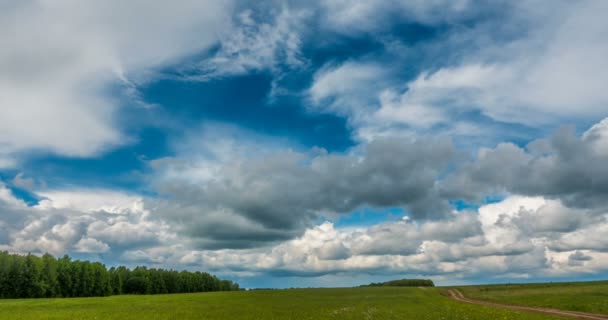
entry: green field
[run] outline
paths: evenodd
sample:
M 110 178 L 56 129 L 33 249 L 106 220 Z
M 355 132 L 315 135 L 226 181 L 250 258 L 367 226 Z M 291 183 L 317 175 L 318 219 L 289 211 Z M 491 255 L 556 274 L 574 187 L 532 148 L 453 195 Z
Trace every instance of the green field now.
M 519 284 L 497 285 L 471 286 L 459 287 L 459 290 L 466 296 L 470 298 L 501 303 L 539 307 L 604 314 L 608 314 L 608 281 L 596 282 L 545 283 L 535 284 Z
M 447 319 L 481 319 L 556 319 L 552 317 L 531 313 L 505 310 L 456 302 L 439 294 L 441 288 L 414 288 L 376 287 L 369 288 L 335 289 L 308 289 L 224 292 L 188 294 L 136 296 L 117 296 L 98 298 L 32 299 L 10 300 L 0 300 L 0 319 L 194 319 L 312 319 Z

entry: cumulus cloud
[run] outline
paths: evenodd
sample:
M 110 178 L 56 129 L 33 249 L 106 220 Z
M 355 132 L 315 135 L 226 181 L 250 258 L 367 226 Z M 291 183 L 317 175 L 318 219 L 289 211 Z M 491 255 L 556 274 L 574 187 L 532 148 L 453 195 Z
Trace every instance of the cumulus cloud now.
M 568 256 L 568 261 L 569 265 L 574 266 L 582 266 L 587 261 L 594 259 L 590 256 L 585 254 L 581 251 L 578 250 Z
M 44 193 L 45 200 L 34 206 L 30 206 L 16 198 L 8 188 L 4 187 L 0 189 L 0 228 L 3 232 L 1 247 L 12 252 L 29 253 L 42 253 L 47 252 L 57 255 L 73 252 L 92 254 L 97 253 L 107 253 L 109 257 L 113 255 L 118 256 L 124 251 L 134 248 L 145 248 L 169 244 L 175 241 L 175 236 L 164 222 L 151 219 L 142 198 L 129 195 L 122 195 L 114 191 L 75 191 L 57 190 Z
M 452 280 L 482 277 L 491 278 L 526 278 L 538 276 L 558 276 L 603 272 L 608 269 L 608 264 L 596 260 L 604 256 L 604 252 L 593 249 L 575 249 L 557 250 L 551 244 L 555 241 L 576 234 L 575 230 L 557 229 L 553 231 L 529 229 L 517 220 L 524 219 L 528 224 L 537 225 L 547 210 L 569 210 L 558 201 L 518 196 L 514 196 L 494 204 L 483 206 L 476 212 L 456 212 L 443 221 L 405 221 L 387 222 L 373 226 L 341 229 L 328 222 L 309 228 L 299 237 L 268 248 L 212 251 L 197 250 L 180 253 L 182 263 L 193 265 L 203 265 L 214 270 L 231 270 L 236 273 L 250 272 L 254 275 L 297 276 L 344 275 L 365 273 L 393 275 L 416 275 L 441 277 L 448 276 Z M 600 220 L 585 222 L 583 226 L 601 225 L 605 228 L 608 224 L 605 213 Z M 589 230 L 585 232 L 588 240 L 600 237 L 606 230 Z M 580 269 L 584 263 L 587 267 Z
M 81 238 L 74 246 L 75 252 L 90 253 L 102 253 L 106 252 L 110 250 L 110 248 L 107 244 L 95 239 L 89 238 Z
M 217 145 L 205 143 L 203 154 L 161 159 L 151 162 L 158 175 L 155 185 L 163 199 L 156 202 L 154 214 L 170 222 L 201 247 L 219 249 L 263 246 L 273 242 L 291 239 L 299 234 L 321 215 L 338 217 L 363 207 L 379 208 L 403 207 L 413 219 L 443 219 L 453 210 L 447 200 L 479 201 L 488 196 L 519 194 L 543 199 L 532 209 L 519 211 L 516 217 L 501 217 L 500 221 L 517 229 L 518 242 L 510 238 L 510 248 L 494 247 L 497 252 L 518 252 L 529 247 L 528 234 L 572 232 L 597 220 L 606 204 L 603 200 L 604 154 L 596 148 L 602 136 L 599 123 L 580 137 L 567 130 L 558 131 L 554 137 L 534 141 L 524 148 L 511 144 L 501 144 L 493 149 L 482 149 L 476 159 L 461 165 L 449 140 L 378 139 L 341 155 L 335 154 L 272 150 L 263 151 L 259 144 L 252 143 L 253 148 L 247 147 L 248 143 L 232 144 L 224 139 Z M 419 246 L 390 242 L 390 236 L 385 247 L 392 247 L 396 252 L 415 251 Z M 507 228 L 501 228 L 503 236 L 509 236 Z M 435 236 L 440 238 L 450 233 L 445 231 Z M 492 251 L 486 248 L 478 251 L 482 254 Z M 200 141 L 216 141 L 202 136 Z M 373 239 L 382 244 L 381 237 Z M 361 246 L 366 242 L 362 237 Z
M 361 255 L 412 255 L 418 253 L 424 240 L 434 240 L 444 242 L 454 242 L 481 234 L 481 230 L 480 225 L 476 218 L 466 213 L 462 213 L 456 217 L 447 221 L 433 222 L 429 222 L 422 224 L 410 223 L 406 221 L 395 223 L 388 223 L 376 225 L 369 228 L 363 233 L 354 233 L 352 236 L 352 249 L 354 253 Z
M 264 154 L 260 156 L 242 159 L 236 156 L 231 160 L 218 166 L 211 176 L 205 176 L 201 179 L 183 174 L 178 177 L 170 174 L 156 182 L 156 187 L 166 201 L 161 201 L 155 213 L 178 224 L 189 235 L 211 246 L 214 241 L 219 241 L 218 245 L 226 246 L 232 242 L 234 247 L 291 238 L 321 215 L 344 214 L 364 206 L 371 207 L 400 206 L 408 208 L 412 218 L 441 218 L 451 211 L 446 201 L 438 198 L 435 182 L 452 157 L 453 149 L 450 140 L 409 141 L 393 139 L 379 140 L 345 155 L 325 154 L 312 155 L 295 151 Z M 161 176 L 163 171 L 174 172 L 174 165 L 179 165 L 182 173 L 186 173 L 191 169 L 196 175 L 200 164 L 195 160 L 186 164 L 178 159 L 174 162 L 164 158 L 157 168 Z
M 61 190 L 39 191 L 36 194 L 42 198 L 34 208 L 42 210 L 56 209 L 57 210 L 70 210 L 91 213 L 101 211 L 114 214 L 123 214 L 131 212 L 143 210 L 142 198 L 136 195 L 132 195 L 118 191 L 106 190 L 95 190 L 80 189 L 76 190 Z
M 207 243 L 201 247 L 189 240 L 193 235 L 175 231 L 170 225 L 176 222 L 164 212 L 160 212 L 167 221 L 152 218 L 161 207 L 154 207 L 155 202 L 146 198 L 146 208 L 136 212 L 129 205 L 118 214 L 95 210 L 79 211 L 74 209 L 31 208 L 15 199 L 9 192 L 0 202 L 3 209 L 1 229 L 8 227 L 5 239 L 0 239 L 0 249 L 15 252 L 48 252 L 58 255 L 70 252 L 94 255 L 101 253 L 117 262 L 197 268 L 242 276 L 309 276 L 358 274 L 428 276 L 440 278 L 447 276 L 451 279 L 500 278 L 570 276 L 582 273 L 598 273 L 608 270 L 604 257 L 608 246 L 604 237 L 608 223 L 608 211 L 586 210 L 567 207 L 561 201 L 538 197 L 512 196 L 496 203 L 485 205 L 474 211 L 451 212 L 440 220 L 416 220 L 408 219 L 352 228 L 340 228 L 329 222 L 305 227 L 302 233 L 293 233 L 269 245 L 263 243 L 269 235 L 264 232 L 249 237 L 251 226 L 245 227 L 243 235 L 233 227 L 222 232 L 231 232 L 231 237 L 222 238 L 212 229 L 221 227 L 209 221 L 212 227 L 204 230 L 212 235 L 207 238 L 195 235 Z M 261 244 L 255 248 L 247 248 L 246 241 Z M 224 216 L 222 221 L 235 221 L 240 218 Z M 21 218 L 10 220 L 10 209 Z M 227 241 L 243 236 L 243 243 Z M 197 223 L 196 218 L 183 221 Z
M 543 196 L 561 199 L 568 206 L 583 208 L 600 208 L 606 205 L 605 193 L 608 187 L 608 172 L 604 164 L 608 159 L 599 146 L 607 142 L 601 138 L 601 126 L 597 125 L 581 136 L 577 136 L 572 127 L 564 127 L 549 139 L 534 140 L 523 148 L 510 143 L 503 143 L 493 148 L 482 148 L 475 160 L 460 169 L 442 183 L 442 187 L 447 197 L 473 199 L 486 195 L 508 193 Z

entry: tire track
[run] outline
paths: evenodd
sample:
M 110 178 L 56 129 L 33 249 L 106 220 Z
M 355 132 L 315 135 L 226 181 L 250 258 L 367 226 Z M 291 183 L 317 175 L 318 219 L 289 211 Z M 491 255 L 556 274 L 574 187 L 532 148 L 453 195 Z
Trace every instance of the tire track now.
M 581 312 L 544 308 L 543 308 L 502 304 L 472 299 L 465 297 L 459 290 L 453 289 L 447 290 L 447 295 L 451 298 L 457 301 L 474 304 L 508 309 L 534 312 L 552 315 L 568 317 L 580 319 L 608 320 L 608 315 L 596 314 Z

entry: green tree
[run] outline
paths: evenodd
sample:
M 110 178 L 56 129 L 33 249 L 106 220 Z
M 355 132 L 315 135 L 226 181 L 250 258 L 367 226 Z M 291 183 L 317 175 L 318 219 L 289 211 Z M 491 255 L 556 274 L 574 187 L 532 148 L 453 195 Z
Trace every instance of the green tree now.
M 60 296 L 59 288 L 58 275 L 58 265 L 57 261 L 54 257 L 47 253 L 48 254 L 43 255 L 42 260 L 43 263 L 42 278 L 44 292 L 44 296 L 48 298 Z
M 29 254 L 24 256 L 0 252 L 0 298 L 72 297 L 105 296 L 116 294 L 151 294 L 174 293 L 228 290 L 239 290 L 238 284 L 228 280 L 221 280 L 214 276 L 200 271 L 194 272 L 157 269 L 149 269 L 145 267 L 137 267 L 131 270 L 123 266 L 108 268 L 101 263 L 95 262 L 72 260 L 67 254 L 58 260 L 47 253 L 41 257 Z

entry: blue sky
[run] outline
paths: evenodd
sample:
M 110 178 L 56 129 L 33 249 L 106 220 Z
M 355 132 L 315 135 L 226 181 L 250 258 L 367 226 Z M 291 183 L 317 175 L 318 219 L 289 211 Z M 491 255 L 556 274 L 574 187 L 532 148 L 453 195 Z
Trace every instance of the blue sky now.
M 608 273 L 608 244 L 602 235 L 608 230 L 608 172 L 603 165 L 608 158 L 608 94 L 604 87 L 608 80 L 605 9 L 604 1 L 407 1 L 260 1 L 255 4 L 233 0 L 163 3 L 103 1 L 84 6 L 70 1 L 7 3 L 0 6 L 0 38 L 5 41 L 0 58 L 0 208 L 0 250 L 71 255 L 115 265 L 121 264 L 210 271 L 239 281 L 246 287 L 345 286 L 400 277 L 430 277 L 440 284 L 602 278 Z

